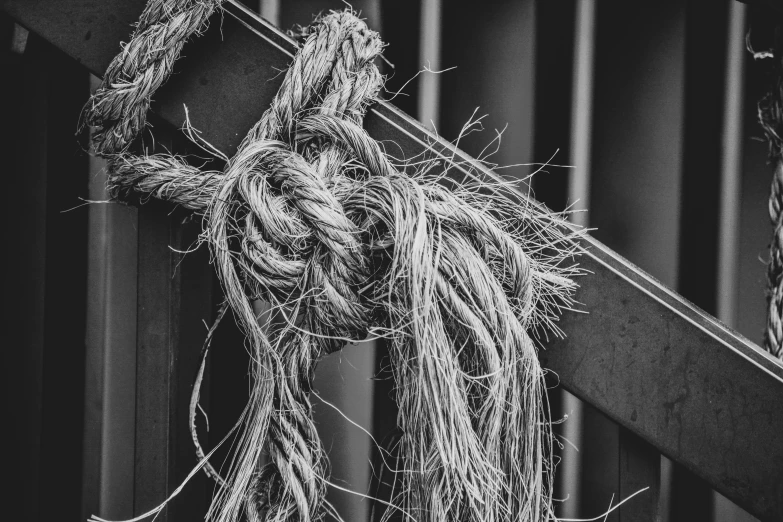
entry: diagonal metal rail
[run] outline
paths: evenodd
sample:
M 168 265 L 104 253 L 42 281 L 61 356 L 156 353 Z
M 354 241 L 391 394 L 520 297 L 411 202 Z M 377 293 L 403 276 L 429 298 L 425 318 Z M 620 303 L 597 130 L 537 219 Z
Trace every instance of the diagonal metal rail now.
M 757 517 L 766 520 L 783 520 L 783 366 L 748 340 L 710 316 L 589 236 L 583 240 L 588 251 L 581 264 L 593 273 L 583 279 L 578 297 L 590 314 L 567 313 L 560 324 L 569 337 L 549 342 L 540 356 L 544 365 L 557 373 L 563 386 L 707 481 L 712 486 Z M 247 131 L 268 105 L 297 46 L 279 30 L 237 4 L 228 2 L 224 15 L 213 18 L 209 31 L 186 46 L 176 74 L 159 92 L 152 107 L 159 117 L 178 127 L 184 122 L 186 105 L 192 122 L 211 143 L 230 157 Z M 0 0 L 3 10 L 22 24 L 100 75 L 128 36 L 145 0 Z M 428 150 L 464 163 L 453 175 L 495 177 L 492 173 L 388 103 L 379 103 L 368 114 L 364 127 L 395 156 L 410 159 Z

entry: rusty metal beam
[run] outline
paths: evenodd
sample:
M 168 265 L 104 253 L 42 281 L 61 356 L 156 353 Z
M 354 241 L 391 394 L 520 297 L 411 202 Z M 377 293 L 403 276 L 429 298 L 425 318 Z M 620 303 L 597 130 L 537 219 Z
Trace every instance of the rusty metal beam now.
M 783 520 L 783 410 L 779 407 L 783 391 L 783 366 L 747 340 L 679 296 L 595 240 L 586 237 L 583 266 L 593 273 L 583 279 L 578 297 L 589 314 L 567 313 L 561 323 L 569 338 L 549 342 L 540 356 L 544 365 L 558 373 L 562 385 L 709 482 L 716 489 L 762 520 Z M 184 122 L 184 103 L 188 106 L 192 123 L 204 132 L 202 136 L 230 156 L 246 132 L 265 109 L 277 89 L 296 46 L 288 37 L 240 6 L 229 2 L 224 14 L 215 18 L 205 35 L 187 45 L 176 75 L 160 91 L 152 108 L 160 117 L 178 127 Z M 140 13 L 145 0 L 0 0 L 2 9 L 32 31 L 44 37 L 98 74 L 104 70 Z M 364 124 L 372 136 L 385 142 L 387 152 L 407 159 L 429 149 L 472 166 L 454 170 L 455 176 L 495 176 L 448 143 L 444 142 L 388 103 L 380 103 L 371 110 Z

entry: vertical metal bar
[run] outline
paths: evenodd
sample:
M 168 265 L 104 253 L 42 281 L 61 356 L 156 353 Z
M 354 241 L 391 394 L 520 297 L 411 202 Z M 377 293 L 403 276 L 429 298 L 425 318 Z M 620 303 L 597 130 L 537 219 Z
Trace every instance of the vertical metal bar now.
M 660 520 L 659 506 L 660 484 L 660 454 L 654 447 L 626 429 L 621 428 L 619 441 L 620 453 L 620 477 L 619 500 L 626 499 L 643 488 L 649 488 L 631 502 L 622 505 L 619 509 L 619 519 L 623 522 L 656 522 Z
M 84 495 L 83 518 L 95 514 L 110 520 L 127 519 L 133 516 L 133 474 L 135 385 L 137 245 L 136 240 L 137 211 L 134 207 L 96 203 L 88 207 L 88 250 L 85 418 Z M 98 202 L 107 200 L 105 162 L 92 155 L 89 159 L 89 200 Z M 92 76 L 91 88 L 96 89 L 100 81 Z
M 716 282 L 717 306 L 717 317 L 731 327 L 736 327 L 738 305 L 741 187 L 742 170 L 744 105 L 745 61 L 748 55 L 745 46 L 747 7 L 739 2 L 730 2 L 729 13 L 725 77 L 724 118 L 721 161 L 721 193 L 720 208 L 718 266 Z M 736 522 L 756 519 L 715 491 L 713 497 L 714 522 Z
M 174 466 L 171 430 L 174 426 L 174 383 L 177 339 L 176 316 L 179 303 L 179 276 L 175 273 L 176 257 L 169 248 L 177 232 L 167 214 L 169 210 L 161 205 L 148 205 L 139 209 L 138 222 L 138 272 L 136 390 L 136 435 L 134 493 L 134 515 L 138 516 L 162 502 L 173 489 Z M 165 511 L 159 519 L 163 522 L 170 519 Z M 172 245 L 179 246 L 179 241 L 174 241 Z
M 376 341 L 367 341 L 347 347 L 319 361 L 314 386 L 319 396 L 310 398 L 315 406 L 315 416 L 321 440 L 329 455 L 332 482 L 345 490 L 332 489 L 329 493 L 329 499 L 345 520 L 369 520 L 371 503 L 361 495 L 370 494 L 371 470 L 370 459 L 372 451 L 371 441 L 364 430 L 371 431 L 373 423 L 374 386 L 373 379 L 375 365 Z
M 581 226 L 588 226 L 588 214 L 584 211 L 589 208 L 590 188 L 592 114 L 593 108 L 595 33 L 595 0 L 578 0 L 577 5 L 572 102 L 571 152 L 568 202 L 573 210 L 581 210 L 570 217 L 574 223 Z
M 581 226 L 588 227 L 588 215 L 584 210 L 588 209 L 590 189 L 590 166 L 592 126 L 594 61 L 593 56 L 595 45 L 595 0 L 577 0 L 575 28 L 571 107 L 571 129 L 568 189 L 567 203 L 575 210 L 582 210 L 571 215 L 571 220 Z M 580 448 L 583 444 L 582 429 L 584 413 L 584 407 L 581 401 L 563 389 L 563 411 L 568 417 L 563 425 L 563 436 L 567 441 L 562 454 L 564 475 L 560 479 L 563 494 L 569 499 L 562 505 L 562 518 L 577 518 L 580 506 L 580 480 L 582 476 Z
M 353 4 L 360 13 L 362 18 L 364 18 L 368 26 L 375 31 L 380 31 L 383 25 L 382 14 L 382 0 L 361 0 Z
M 422 0 L 421 4 L 420 35 L 420 65 L 425 65 L 431 71 L 439 71 L 441 66 L 442 11 L 442 0 Z M 418 119 L 426 126 L 431 129 L 437 129 L 439 123 L 440 101 L 440 75 L 435 72 L 424 72 L 420 78 L 420 88 L 418 104 Z
M 136 235 L 138 212 L 135 208 L 116 206 L 105 206 L 106 233 L 105 256 L 103 262 L 105 266 L 104 323 L 103 349 L 104 357 L 103 419 L 101 453 L 101 493 L 100 511 L 105 517 L 120 518 L 133 515 L 133 449 L 135 441 L 136 352 L 137 278 L 137 261 L 138 257 Z
M 738 2 L 731 2 L 729 9 L 729 32 L 727 40 L 727 51 L 726 80 L 724 106 L 724 126 L 722 143 L 721 174 L 721 190 L 717 289 L 717 317 L 730 326 L 735 326 L 737 306 L 739 231 L 743 137 L 744 63 L 746 55 L 745 45 L 746 17 L 746 6 Z
M 106 298 L 105 286 L 107 266 L 105 262 L 107 209 L 105 205 L 94 205 L 88 209 L 87 288 L 85 347 L 86 351 L 85 362 L 84 431 L 83 441 L 84 453 L 82 475 L 82 521 L 94 514 L 105 516 L 101 513 L 100 504 L 101 503 L 103 427 L 105 377 L 104 373 L 105 363 L 104 351 L 106 346 L 104 309 Z M 96 166 L 96 158 L 89 158 L 89 200 L 96 201 L 105 199 L 104 180 Z
M 258 12 L 259 12 L 261 16 L 276 26 L 280 26 L 280 12 L 281 0 L 259 0 Z

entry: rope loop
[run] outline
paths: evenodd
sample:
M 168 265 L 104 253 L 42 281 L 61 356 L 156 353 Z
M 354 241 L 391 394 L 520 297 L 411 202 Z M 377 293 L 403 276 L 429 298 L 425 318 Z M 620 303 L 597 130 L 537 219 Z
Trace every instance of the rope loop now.
M 124 151 L 144 127 L 152 96 L 170 75 L 183 46 L 189 37 L 205 29 L 207 21 L 224 0 L 150 0 L 143 11 L 130 42 L 124 46 L 122 52 L 114 58 L 106 71 L 101 85 L 91 97 L 84 111 L 82 126 L 87 125 L 93 127 L 93 143 L 98 154 L 106 154 Z

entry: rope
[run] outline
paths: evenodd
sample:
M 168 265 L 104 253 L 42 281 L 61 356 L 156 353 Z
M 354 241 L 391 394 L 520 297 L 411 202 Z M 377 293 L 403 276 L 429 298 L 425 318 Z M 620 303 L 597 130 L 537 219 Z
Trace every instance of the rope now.
M 783 26 L 778 26 L 775 31 L 773 53 L 753 55 L 769 57 L 773 76 L 773 85 L 768 93 L 759 101 L 758 108 L 759 120 L 764 130 L 769 146 L 769 158 L 775 165 L 768 206 L 770 219 L 774 230 L 770 245 L 770 260 L 767 271 L 767 301 L 768 305 L 767 322 L 764 332 L 764 348 L 774 356 L 783 359 L 783 137 L 783 64 Z
M 383 78 L 373 63 L 384 47 L 379 37 L 350 12 L 333 12 L 316 21 L 302 36 L 303 43 L 271 105 L 249 133 L 223 171 L 202 171 L 169 154 L 135 156 L 123 151 L 141 127 L 150 96 L 172 70 L 170 60 L 219 2 L 152 1 L 132 41 L 123 50 L 154 48 L 142 40 L 161 39 L 155 55 L 168 57 L 145 68 L 129 68 L 135 79 L 107 85 L 87 108 L 87 123 L 98 123 L 96 149 L 109 157 L 109 191 L 115 200 L 142 202 L 151 196 L 184 206 L 204 216 L 204 240 L 209 243 L 225 295 L 251 346 L 254 383 L 239 442 L 226 479 L 213 501 L 207 518 L 219 521 L 316 521 L 333 509 L 324 501 L 328 465 L 313 421 L 310 394 L 317 360 L 349 343 L 376 336 L 388 339 L 399 407 L 400 468 L 393 471 L 397 485 L 385 518 L 400 515 L 417 520 L 547 520 L 552 518 L 552 447 L 543 377 L 532 333 L 544 329 L 560 334 L 555 325 L 561 307 L 570 305 L 577 269 L 567 263 L 576 248 L 560 217 L 548 214 L 535 205 L 512 203 L 506 186 L 458 186 L 449 191 L 425 165 L 416 176 L 405 175 L 361 127 L 363 116 L 382 88 Z M 286 320 L 266 334 L 259 326 L 251 304 L 257 298 L 272 303 Z M 122 105 L 135 107 L 126 112 L 104 110 Z M 270 463 L 259 468 L 264 448 Z
M 770 260 L 767 272 L 768 306 L 767 323 L 764 334 L 764 347 L 774 356 L 783 359 L 783 162 L 778 158 L 774 174 L 769 202 L 769 213 L 774 230 L 770 248 Z
M 170 75 L 183 46 L 190 36 L 204 30 L 208 19 L 224 0 L 149 0 L 141 16 L 130 41 L 112 61 L 106 71 L 101 85 L 90 98 L 83 123 L 94 128 L 93 143 L 98 154 L 107 154 L 124 150 L 145 126 L 152 95 Z

